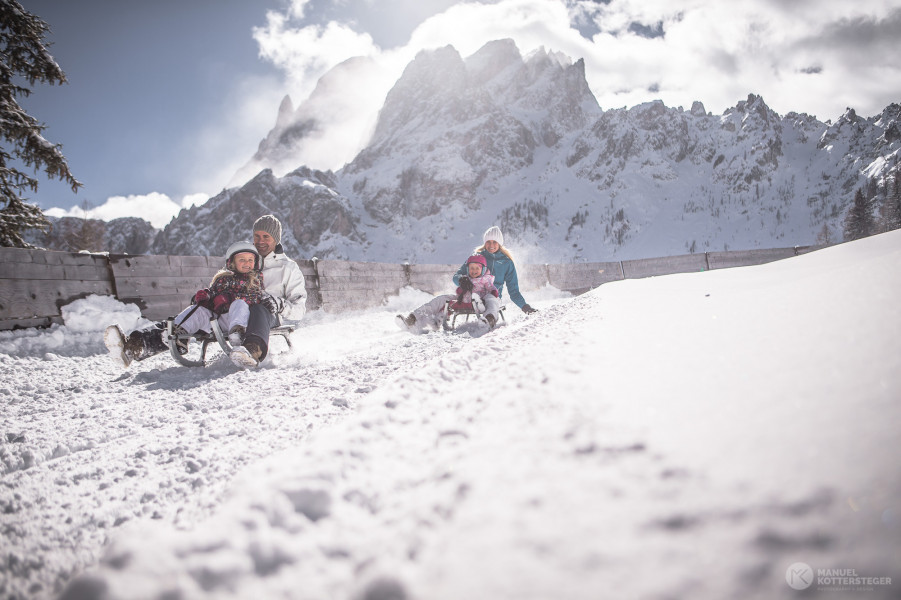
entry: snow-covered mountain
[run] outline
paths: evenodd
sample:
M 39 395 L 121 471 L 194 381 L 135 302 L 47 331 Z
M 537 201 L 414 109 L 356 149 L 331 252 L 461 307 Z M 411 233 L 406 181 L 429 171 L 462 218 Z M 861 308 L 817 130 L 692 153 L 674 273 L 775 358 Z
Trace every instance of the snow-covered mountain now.
M 149 253 L 153 243 L 160 231 L 154 228 L 149 222 L 137 217 L 124 217 L 105 221 L 97 219 L 85 219 L 73 217 L 48 217 L 48 221 L 52 224 L 49 232 L 34 230 L 26 231 L 25 240 L 35 246 L 51 250 L 68 251 L 90 250 L 95 251 L 107 251 L 112 253 L 137 255 Z
M 586 83 L 583 62 L 541 49 L 524 58 L 511 40 L 499 40 L 464 58 L 451 46 L 418 54 L 387 94 L 368 144 L 336 173 L 315 170 L 313 160 L 297 161 L 298 169 L 278 178 L 294 157 L 306 157 L 329 136 L 325 121 L 313 119 L 325 82 L 298 111 L 283 102 L 275 128 L 263 142 L 251 165 L 268 167 L 243 186 L 224 191 L 202 207 L 183 211 L 155 241 L 153 252 L 220 254 L 232 240 L 248 236 L 250 223 L 263 211 L 276 213 L 287 225 L 285 248 L 293 256 L 384 261 L 446 262 L 455 260 L 491 224 L 501 225 L 509 245 L 527 262 L 599 261 L 720 250 L 798 245 L 841 240 L 841 223 L 857 187 L 899 171 L 901 104 L 891 104 L 880 115 L 862 119 L 851 108 L 833 124 L 794 112 L 779 116 L 753 93 L 720 115 L 710 115 L 699 101 L 687 110 L 656 101 L 629 108 L 602 110 Z

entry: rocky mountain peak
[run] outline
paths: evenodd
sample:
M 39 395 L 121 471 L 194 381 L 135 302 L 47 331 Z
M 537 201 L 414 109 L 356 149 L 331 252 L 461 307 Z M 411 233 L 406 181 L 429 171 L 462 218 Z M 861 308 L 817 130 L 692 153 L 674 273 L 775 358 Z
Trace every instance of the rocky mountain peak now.
M 284 168 L 258 171 L 246 185 L 229 189 L 202 206 L 184 211 L 158 237 L 153 252 L 177 254 L 214 254 L 245 233 L 256 215 L 277 213 L 285 225 L 284 246 L 292 256 L 360 260 L 442 262 L 490 224 L 499 224 L 512 247 L 530 262 L 590 261 L 745 248 L 773 247 L 840 240 L 842 220 L 862 177 L 884 177 L 895 169 L 901 149 L 901 107 L 893 103 L 875 118 L 861 118 L 851 109 L 831 124 L 804 113 L 776 114 L 759 95 L 750 94 L 720 115 L 708 114 L 699 100 L 687 111 L 654 100 L 628 109 L 601 110 L 585 79 L 585 62 L 540 48 L 524 57 L 511 40 L 496 40 L 464 59 L 452 46 L 421 52 L 383 95 L 362 80 L 368 72 L 346 65 L 321 79 L 316 91 L 287 118 L 291 105 L 283 101 L 268 147 Z M 336 98 L 328 89 L 357 90 L 380 101 L 370 120 L 342 124 L 377 133 L 345 166 L 332 171 L 306 159 L 338 130 L 318 107 L 344 106 L 355 116 L 360 98 Z
M 294 112 L 293 102 L 291 100 L 290 95 L 285 95 L 279 106 L 275 127 L 275 129 L 283 129 L 289 126 L 293 120 Z
M 465 59 L 465 64 L 471 85 L 479 86 L 492 79 L 505 70 L 522 66 L 523 59 L 513 39 L 503 39 L 487 43 L 475 53 Z

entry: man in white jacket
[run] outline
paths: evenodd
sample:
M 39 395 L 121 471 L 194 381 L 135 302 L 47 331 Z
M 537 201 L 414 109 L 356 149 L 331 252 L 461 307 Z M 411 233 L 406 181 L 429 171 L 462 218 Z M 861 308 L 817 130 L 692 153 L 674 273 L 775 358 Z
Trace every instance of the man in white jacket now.
M 306 294 L 304 277 L 297 263 L 285 256 L 280 245 L 281 233 L 281 223 L 273 215 L 265 215 L 254 223 L 254 244 L 263 260 L 264 297 L 263 303 L 252 305 L 243 345 L 233 348 L 229 358 L 237 365 L 244 367 L 256 367 L 267 355 L 270 329 L 287 321 L 295 321 L 301 319 L 305 313 Z M 113 359 L 127 368 L 133 360 L 142 360 L 168 350 L 166 338 L 166 322 L 162 321 L 134 331 L 126 336 L 116 324 L 108 327 L 104 335 L 104 340 Z
M 287 321 L 298 321 L 305 315 L 307 294 L 305 287 L 305 279 L 297 263 L 285 255 L 280 244 L 282 231 L 282 225 L 274 215 L 263 215 L 253 224 L 253 243 L 262 258 L 262 268 L 265 296 L 261 304 L 251 306 L 250 316 L 243 345 L 233 350 L 230 356 L 233 361 L 240 366 L 251 367 L 257 366 L 267 355 L 270 329 Z

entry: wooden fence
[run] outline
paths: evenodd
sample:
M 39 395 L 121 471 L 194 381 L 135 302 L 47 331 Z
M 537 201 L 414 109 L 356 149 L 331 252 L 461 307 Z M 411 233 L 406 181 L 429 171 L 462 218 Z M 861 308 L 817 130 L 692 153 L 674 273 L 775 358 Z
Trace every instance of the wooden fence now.
M 28 249 L 0 248 L 0 330 L 62 323 L 60 307 L 93 294 L 114 296 L 121 301 L 139 306 L 145 319 L 158 320 L 176 314 L 188 304 L 195 291 L 206 286 L 222 264 L 222 257 L 82 254 Z M 380 307 L 388 297 L 409 286 L 433 294 L 453 292 L 452 276 L 460 264 L 424 264 L 420 265 L 322 260 L 304 261 L 297 261 L 306 279 L 307 311 L 321 309 L 332 313 Z M 575 294 L 581 294 L 610 281 L 760 264 L 809 252 L 819 247 L 788 248 L 708 253 L 623 261 L 592 263 L 518 265 L 520 288 L 528 292 L 548 285 Z
M 62 323 L 60 307 L 92 294 L 103 295 L 115 295 L 115 290 L 106 256 L 13 248 L 0 248 L 0 329 L 10 329 L 14 327 L 31 327 L 48 326 L 53 323 Z

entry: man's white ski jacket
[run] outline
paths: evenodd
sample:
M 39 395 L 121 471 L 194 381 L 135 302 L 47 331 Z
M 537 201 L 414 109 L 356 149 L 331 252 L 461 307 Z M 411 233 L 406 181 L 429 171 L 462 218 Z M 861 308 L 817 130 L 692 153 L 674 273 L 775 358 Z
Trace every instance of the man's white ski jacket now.
M 305 315 L 305 306 L 307 295 L 305 287 L 305 279 L 297 263 L 282 253 L 272 252 L 263 259 L 262 271 L 265 291 L 277 297 L 285 299 L 286 305 L 280 316 L 282 320 L 299 320 Z

